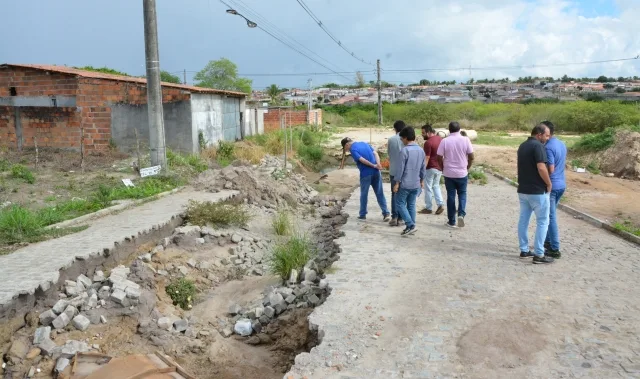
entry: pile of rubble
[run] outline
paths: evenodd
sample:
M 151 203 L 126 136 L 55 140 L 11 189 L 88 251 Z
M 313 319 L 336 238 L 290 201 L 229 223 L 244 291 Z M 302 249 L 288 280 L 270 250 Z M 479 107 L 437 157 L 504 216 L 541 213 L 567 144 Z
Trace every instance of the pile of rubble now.
M 294 269 L 287 285 L 274 288 L 262 299 L 244 307 L 237 304 L 231 305 L 228 312 L 232 318 L 228 320 L 220 320 L 220 333 L 227 338 L 234 333 L 245 337 L 262 333 L 264 328 L 275 320 L 282 314 L 288 310 L 316 307 L 325 301 L 330 291 L 326 281 L 318 276 L 315 263 L 312 259 L 300 274 Z M 258 339 L 253 339 L 247 343 L 258 344 L 266 339 L 258 337 Z
M 290 163 L 284 171 L 284 163 L 276 157 L 266 156 L 258 166 L 229 166 L 220 170 L 208 170 L 199 175 L 194 184 L 196 188 L 213 192 L 217 192 L 224 189 L 231 190 L 237 190 L 241 192 L 241 196 L 245 198 L 249 204 L 272 209 L 287 205 L 293 207 L 299 204 L 310 204 L 318 193 L 306 183 L 304 176 L 292 172 Z

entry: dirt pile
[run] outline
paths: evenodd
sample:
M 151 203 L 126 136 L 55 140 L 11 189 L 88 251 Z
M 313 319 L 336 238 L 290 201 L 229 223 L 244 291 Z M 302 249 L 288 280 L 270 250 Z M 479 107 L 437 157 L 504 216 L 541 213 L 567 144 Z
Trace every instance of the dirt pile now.
M 620 177 L 632 179 L 640 180 L 640 133 L 629 131 L 619 131 L 616 136 L 614 145 L 605 151 L 599 158 L 602 171 L 608 173 L 613 173 L 616 177 Z
M 246 166 L 234 165 L 221 169 L 208 170 L 201 174 L 194 183 L 194 187 L 201 190 L 216 192 L 224 189 L 241 191 L 241 195 L 248 203 L 268 208 L 275 208 L 286 205 L 294 207 L 298 204 L 309 204 L 318 193 L 306 183 L 304 176 L 293 173 L 291 165 L 286 165 L 288 169 L 284 170 L 284 162 L 277 158 L 267 155 L 258 166 Z

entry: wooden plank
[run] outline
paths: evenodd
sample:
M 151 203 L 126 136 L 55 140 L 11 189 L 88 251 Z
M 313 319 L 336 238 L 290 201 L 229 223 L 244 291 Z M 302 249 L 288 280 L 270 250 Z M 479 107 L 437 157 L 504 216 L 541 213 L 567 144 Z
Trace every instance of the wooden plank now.
M 174 361 L 170 358 L 159 351 L 156 351 L 156 355 L 160 359 L 166 364 L 171 367 L 172 366 L 176 368 L 176 372 L 181 375 L 187 379 L 198 379 L 186 372 L 178 363 Z

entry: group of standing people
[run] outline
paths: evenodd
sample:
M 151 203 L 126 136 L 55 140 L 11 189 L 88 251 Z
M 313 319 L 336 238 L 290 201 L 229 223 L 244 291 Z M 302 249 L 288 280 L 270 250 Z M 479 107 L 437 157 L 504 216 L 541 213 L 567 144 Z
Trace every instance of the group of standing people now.
M 528 140 L 521 144 L 518 150 L 518 193 L 520 204 L 520 216 L 518 226 L 518 234 L 521 259 L 533 258 L 533 264 L 548 264 L 561 257 L 559 231 L 557 219 L 557 206 L 566 189 L 565 169 L 567 149 L 564 143 L 555 137 L 555 125 L 548 121 L 544 121 L 534 127 Z M 532 213 L 536 216 L 536 228 L 533 253 L 529 249 L 528 228 Z
M 388 145 L 389 169 L 392 193 L 391 202 L 391 212 L 388 208 L 382 185 L 380 158 L 374 148 L 365 142 L 355 142 L 347 137 L 342 140 L 343 149 L 350 152 L 360 171 L 360 186 L 361 190 L 359 219 L 366 220 L 369 188 L 372 186 L 381 209 L 384 222 L 389 222 L 390 226 L 406 225 L 401 235 L 410 235 L 416 233 L 416 203 L 424 188 L 425 192 L 425 207 L 418 213 L 441 215 L 444 211 L 444 203 L 440 188 L 440 180 L 444 175 L 447 194 L 447 208 L 448 220 L 446 224 L 449 228 L 465 227 L 468 172 L 474 159 L 472 146 L 470 140 L 460 133 L 460 126 L 458 122 L 450 122 L 449 127 L 450 135 L 444 139 L 438 135 L 432 126 L 428 124 L 422 127 L 422 135 L 425 141 L 424 146 L 420 147 L 416 142 L 416 133 L 414 128 L 406 125 L 403 121 L 396 121 L 394 125 L 395 135 L 389 138 Z M 434 199 L 436 204 L 435 213 L 433 209 Z M 456 195 L 459 203 L 456 209 Z
M 450 122 L 449 127 L 449 137 L 441 138 L 430 124 L 422 125 L 423 147 L 417 146 L 415 129 L 401 121 L 395 121 L 394 126 L 395 134 L 388 139 L 389 170 L 391 186 L 391 210 L 388 209 L 383 189 L 381 160 L 376 150 L 368 143 L 354 141 L 347 137 L 342 140 L 344 166 L 344 153 L 350 152 L 360 172 L 360 203 L 359 220 L 366 220 L 369 188 L 373 188 L 385 222 L 392 226 L 406 226 L 401 235 L 413 235 L 416 231 L 416 203 L 424 188 L 425 207 L 418 213 L 441 215 L 444 211 L 444 202 L 440 188 L 440 181 L 443 176 L 446 190 L 447 221 L 446 226 L 456 228 L 465 227 L 468 175 L 474 159 L 473 147 L 469 138 L 462 132 L 458 122 Z M 550 121 L 544 121 L 533 128 L 531 135 L 518 149 L 518 193 L 520 205 L 518 232 L 520 258 L 533 258 L 533 264 L 548 264 L 561 257 L 556 208 L 566 189 L 565 169 L 567 150 L 563 142 L 555 138 L 555 127 Z M 529 247 L 528 228 L 532 213 L 536 215 L 536 231 L 533 253 Z M 434 199 L 436 207 L 433 211 Z

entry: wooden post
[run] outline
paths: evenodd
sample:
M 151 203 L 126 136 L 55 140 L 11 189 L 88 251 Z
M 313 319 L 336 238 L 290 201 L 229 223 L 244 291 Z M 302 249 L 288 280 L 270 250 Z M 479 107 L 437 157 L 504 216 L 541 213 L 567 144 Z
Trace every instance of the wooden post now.
M 33 138 L 33 141 L 35 149 L 35 167 L 36 171 L 38 169 L 39 161 L 39 152 L 37 142 L 37 138 L 35 135 Z
M 137 129 L 134 128 L 134 133 L 136 142 L 136 146 L 137 164 L 137 169 L 138 173 L 140 173 L 141 165 L 141 161 L 140 148 L 138 134 Z
M 81 128 L 81 136 L 80 140 L 81 144 L 80 146 L 81 158 L 81 172 L 84 173 L 85 169 L 85 160 L 84 162 L 85 155 L 84 151 L 85 139 L 84 128 Z

